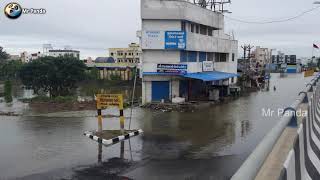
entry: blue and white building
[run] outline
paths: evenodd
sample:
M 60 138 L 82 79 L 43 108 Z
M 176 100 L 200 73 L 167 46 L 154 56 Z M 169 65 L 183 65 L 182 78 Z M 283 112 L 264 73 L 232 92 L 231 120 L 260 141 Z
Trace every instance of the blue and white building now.
M 175 97 L 182 97 L 188 100 L 209 100 L 209 95 L 211 91 L 218 90 L 221 97 L 228 94 L 230 85 L 234 85 L 237 80 L 237 68 L 238 42 L 228 35 L 224 34 L 224 14 L 206 9 L 184 0 L 141 0 L 141 6 L 142 28 L 138 33 L 142 50 L 141 61 L 142 91 L 142 99 L 143 103 L 156 102 L 163 100 L 170 101 Z

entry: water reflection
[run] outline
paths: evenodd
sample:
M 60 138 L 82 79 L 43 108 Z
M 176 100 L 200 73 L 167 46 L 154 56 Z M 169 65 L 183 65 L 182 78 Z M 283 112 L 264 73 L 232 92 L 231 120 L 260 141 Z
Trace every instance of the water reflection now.
M 240 98 L 233 101 L 191 113 L 191 112 L 178 113 L 154 112 L 146 109 L 134 108 L 132 123 L 132 128 L 141 128 L 145 131 L 144 135 L 133 138 L 123 144 L 119 143 L 109 147 L 100 146 L 95 142 L 82 135 L 84 131 L 97 129 L 97 119 L 88 112 L 75 112 L 76 116 L 58 118 L 59 113 L 54 117 L 14 117 L 0 116 L 0 179 L 19 178 L 28 179 L 95 179 L 103 179 L 125 177 L 136 179 L 226 179 L 232 175 L 267 132 L 278 122 L 279 117 L 262 117 L 261 108 L 282 108 L 292 103 L 300 91 L 311 78 L 305 78 L 301 75 L 293 75 L 281 79 L 273 73 L 270 87 L 276 86 L 278 91 L 258 92 Z M 103 125 L 106 129 L 119 129 L 119 117 L 104 118 Z M 10 108 L 4 103 L 0 103 L 0 109 L 10 109 L 30 111 L 26 106 L 25 110 L 16 99 Z M 118 109 L 108 109 L 102 114 L 111 114 L 118 115 Z M 131 111 L 127 109 L 124 114 L 127 118 Z M 26 96 L 19 92 L 16 96 Z

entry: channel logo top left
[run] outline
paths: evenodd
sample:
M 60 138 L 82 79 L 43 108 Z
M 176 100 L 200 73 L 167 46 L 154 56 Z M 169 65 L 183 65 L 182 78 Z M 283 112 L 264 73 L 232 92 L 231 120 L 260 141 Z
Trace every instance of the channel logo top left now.
M 20 17 L 22 13 L 22 7 L 17 3 L 12 3 L 14 2 L 7 4 L 4 9 L 4 12 L 7 17 L 11 19 L 16 19 Z

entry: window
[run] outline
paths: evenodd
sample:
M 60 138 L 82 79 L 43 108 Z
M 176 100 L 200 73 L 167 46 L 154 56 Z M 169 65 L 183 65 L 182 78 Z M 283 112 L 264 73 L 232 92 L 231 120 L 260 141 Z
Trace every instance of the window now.
M 182 31 L 186 31 L 186 23 L 187 22 L 183 21 L 181 23 L 181 29 Z
M 207 35 L 207 26 L 203 25 L 199 25 L 200 27 L 200 34 L 205 35 Z
M 227 62 L 227 53 L 215 53 L 215 61 L 218 62 Z
M 207 53 L 205 52 L 199 52 L 199 61 L 202 62 L 207 60 Z
M 209 27 L 208 28 L 208 36 L 212 36 L 213 34 L 213 28 Z
M 112 53 L 111 53 L 110 52 L 111 56 L 115 55 Z
M 197 52 L 195 51 L 180 51 L 180 62 L 197 62 Z
M 188 51 L 188 62 L 197 62 L 197 52 L 195 51 Z
M 234 77 L 231 78 L 231 83 L 234 83 Z
M 187 51 L 180 51 L 180 62 L 187 62 Z
M 196 25 L 196 32 L 198 35 L 199 31 L 199 25 Z
M 232 61 L 235 61 L 235 55 L 236 54 L 232 53 Z
M 193 34 L 194 32 L 194 30 L 195 26 L 194 28 L 195 24 L 191 23 L 190 25 L 190 29 Z
M 214 61 L 214 53 L 212 52 L 208 52 L 207 55 L 207 61 Z

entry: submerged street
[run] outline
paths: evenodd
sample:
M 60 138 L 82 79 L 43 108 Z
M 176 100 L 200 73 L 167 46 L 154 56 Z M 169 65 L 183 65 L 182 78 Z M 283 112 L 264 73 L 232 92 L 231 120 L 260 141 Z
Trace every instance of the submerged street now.
M 298 94 L 312 78 L 304 78 L 302 74 L 290 74 L 285 78 L 280 78 L 280 74 L 271 74 L 270 92 L 254 92 L 229 102 L 192 112 L 155 112 L 137 107 L 133 111 L 132 123 L 131 128 L 136 129 L 141 128 L 145 133 L 124 142 L 124 152 L 121 154 L 121 143 L 108 147 L 99 148 L 99 144 L 82 135 L 86 130 L 97 130 L 96 111 L 67 112 L 36 115 L 12 117 L 6 116 L 0 116 L 0 168 L 1 179 L 87 179 L 91 178 L 102 179 L 108 179 L 124 177 L 131 179 L 226 179 L 230 178 L 267 132 L 276 124 L 280 117 L 276 115 L 272 117 L 262 117 L 262 109 L 270 108 L 275 111 L 279 108 L 284 108 L 292 103 Z M 13 106 L 8 106 L 5 102 L 0 103 L 0 110 L 28 114 L 28 105 L 14 100 Z M 119 118 L 114 118 L 103 118 L 103 129 L 119 129 Z M 102 112 L 106 115 L 118 115 L 118 109 L 109 109 Z M 126 127 L 128 127 L 130 109 L 126 109 L 124 113 L 126 120 Z M 276 92 L 272 89 L 276 85 Z

